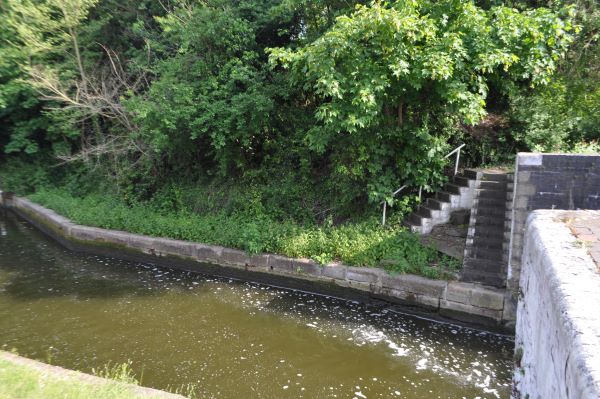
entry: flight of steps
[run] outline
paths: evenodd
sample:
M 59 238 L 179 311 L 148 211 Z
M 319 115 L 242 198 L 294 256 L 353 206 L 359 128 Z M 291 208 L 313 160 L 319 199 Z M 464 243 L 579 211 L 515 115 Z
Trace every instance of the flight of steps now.
M 463 174 L 455 176 L 444 186 L 442 191 L 436 193 L 434 197 L 428 198 L 425 203 L 419 206 L 416 211 L 410 214 L 404 223 L 411 231 L 422 235 L 430 233 L 433 227 L 437 225 L 444 224 L 449 222 L 451 213 L 458 210 L 471 209 L 472 205 L 475 188 L 477 182 L 478 172 L 474 170 L 466 170 Z
M 495 172 L 486 171 L 481 173 L 475 188 L 465 251 L 463 267 L 460 278 L 461 281 L 479 283 L 499 287 L 504 287 L 506 283 L 506 266 L 505 241 L 509 235 L 507 230 L 511 224 L 506 220 L 508 213 L 507 202 L 512 202 L 512 175 L 501 171 Z

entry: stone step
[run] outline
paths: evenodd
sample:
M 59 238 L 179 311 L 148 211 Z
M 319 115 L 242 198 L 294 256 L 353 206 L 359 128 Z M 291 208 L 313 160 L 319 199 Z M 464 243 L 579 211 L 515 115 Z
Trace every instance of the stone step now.
M 478 199 L 488 198 L 493 199 L 499 199 L 505 201 L 506 201 L 506 189 L 500 190 L 478 189 L 475 191 Z
M 497 173 L 483 172 L 481 176 L 481 180 L 484 181 L 491 181 L 506 182 L 507 180 L 507 174 L 505 173 Z
M 492 236 L 503 235 L 505 228 L 504 223 L 492 225 L 488 224 L 477 224 L 477 222 L 474 226 L 470 226 L 470 228 L 474 227 L 477 235 L 487 237 Z
M 507 200 L 504 198 L 490 198 L 485 197 L 481 198 L 476 198 L 475 201 L 477 201 L 477 207 L 482 206 L 498 207 L 502 207 L 505 208 Z
M 502 248 L 493 248 L 483 247 L 475 247 L 468 249 L 465 254 L 466 258 L 478 259 L 482 259 L 494 261 L 502 260 L 504 252 Z
M 500 288 L 504 287 L 506 283 L 505 278 L 500 275 L 496 273 L 490 273 L 474 271 L 463 271 L 460 277 L 460 281 L 464 282 L 477 283 L 481 284 Z
M 494 237 L 480 237 L 482 236 L 472 237 L 468 236 L 467 238 L 472 240 L 473 243 L 472 248 L 481 248 L 494 249 L 503 250 L 504 238 Z
M 500 227 L 504 228 L 505 224 L 505 220 L 504 215 L 482 215 L 478 213 L 475 217 L 475 226 L 489 226 Z
M 507 186 L 506 182 L 494 181 L 481 181 L 479 184 L 479 188 L 481 189 L 496 190 L 506 190 Z
M 483 225 L 478 226 L 470 226 L 469 229 L 468 237 L 473 238 L 473 242 L 475 245 L 477 239 L 483 238 L 492 240 L 503 241 L 504 239 L 504 225 L 501 229 L 488 227 Z
M 488 206 L 480 203 L 476 210 L 476 217 L 482 216 L 486 216 L 502 218 L 504 221 L 506 218 L 506 206 Z
M 465 258 L 463 266 L 466 270 L 474 270 L 481 271 L 489 273 L 501 273 L 503 269 L 503 263 L 501 259 L 493 260 L 483 259 Z

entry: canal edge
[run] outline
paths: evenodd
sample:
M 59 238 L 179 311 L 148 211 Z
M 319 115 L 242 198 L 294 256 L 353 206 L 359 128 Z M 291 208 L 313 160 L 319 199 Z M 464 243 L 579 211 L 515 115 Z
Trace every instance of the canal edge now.
M 505 290 L 471 283 L 430 279 L 425 277 L 408 274 L 392 275 L 381 269 L 349 266 L 338 263 L 321 265 L 308 259 L 289 258 L 281 255 L 269 254 L 250 255 L 243 251 L 224 247 L 193 242 L 148 236 L 126 232 L 79 225 L 53 211 L 31 201 L 8 193 L 1 193 L 2 204 L 66 247 L 75 251 L 115 257 L 127 260 L 155 263 L 163 266 L 205 274 L 226 277 L 296 289 L 365 302 L 382 301 L 401 306 L 406 312 L 444 321 L 464 323 L 507 333 L 514 333 L 514 323 L 504 319 Z

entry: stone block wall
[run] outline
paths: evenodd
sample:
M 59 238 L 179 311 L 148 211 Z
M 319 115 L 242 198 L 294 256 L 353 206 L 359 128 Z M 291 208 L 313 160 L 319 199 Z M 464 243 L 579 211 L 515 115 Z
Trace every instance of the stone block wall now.
M 588 253 L 588 249 L 577 240 L 567 224 L 576 219 L 580 222 L 588 221 L 600 227 L 600 211 L 548 211 L 532 212 L 526 227 L 521 271 L 515 342 L 514 399 L 536 398 L 593 399 L 600 398 L 600 302 L 600 270 Z
M 553 209 L 568 210 L 587 209 L 596 210 L 600 209 L 600 155 L 558 154 L 518 153 L 515 168 L 511 234 L 510 238 L 507 286 L 512 294 L 513 306 L 516 302 L 516 296 L 519 286 L 526 221 L 531 211 L 542 209 Z

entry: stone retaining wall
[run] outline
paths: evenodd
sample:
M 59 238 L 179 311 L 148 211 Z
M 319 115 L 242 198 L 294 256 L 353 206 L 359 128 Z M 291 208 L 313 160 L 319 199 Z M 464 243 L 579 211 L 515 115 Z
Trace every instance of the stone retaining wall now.
M 558 209 L 565 210 L 588 209 L 595 210 L 600 209 L 600 155 L 563 154 L 519 153 L 516 160 L 514 183 L 514 191 L 511 218 L 512 222 L 510 239 L 507 287 L 513 295 L 513 304 L 507 304 L 507 310 L 516 305 L 516 296 L 518 292 L 521 267 L 521 259 L 525 237 L 525 226 L 528 215 L 531 211 L 541 209 Z
M 515 372 L 515 398 L 530 398 L 599 399 L 600 392 L 600 270 L 589 255 L 587 249 L 571 232 L 565 222 L 576 219 L 584 222 L 592 215 L 600 226 L 600 212 L 590 211 L 536 211 L 529 217 L 525 235 L 517 316 L 515 354 L 517 368 Z
M 183 269 L 206 274 L 235 278 L 365 301 L 383 300 L 401 305 L 404 311 L 410 310 L 433 317 L 443 318 L 484 325 L 489 328 L 506 329 L 503 318 L 504 290 L 483 287 L 475 284 L 434 280 L 419 276 L 406 274 L 392 275 L 381 269 L 347 266 L 335 263 L 322 265 L 307 259 L 296 259 L 270 254 L 249 255 L 244 251 L 205 244 L 154 237 L 78 225 L 52 211 L 23 198 L 9 196 L 5 192 L 3 204 L 72 250 L 119 257 L 123 259 L 156 263 L 164 266 Z

